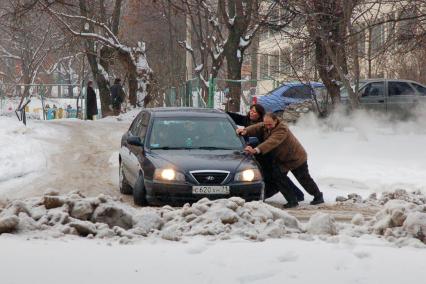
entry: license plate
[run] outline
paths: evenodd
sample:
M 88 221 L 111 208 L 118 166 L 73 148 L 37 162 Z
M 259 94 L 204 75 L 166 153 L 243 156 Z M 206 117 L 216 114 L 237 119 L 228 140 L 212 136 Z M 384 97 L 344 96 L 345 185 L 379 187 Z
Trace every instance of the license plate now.
M 229 186 L 193 186 L 192 189 L 192 193 L 195 194 L 229 194 L 230 192 Z

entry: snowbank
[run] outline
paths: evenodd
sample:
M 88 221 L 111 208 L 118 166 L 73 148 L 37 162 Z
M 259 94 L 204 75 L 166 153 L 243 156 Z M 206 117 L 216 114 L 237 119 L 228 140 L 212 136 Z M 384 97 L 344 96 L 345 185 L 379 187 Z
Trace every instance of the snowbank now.
M 56 139 L 61 139 L 66 136 L 66 132 L 50 129 L 48 123 L 45 124 L 33 121 L 25 126 L 15 118 L 1 117 L 0 122 L 0 190 L 1 188 L 1 183 L 13 179 L 25 177 L 31 174 L 39 173 L 46 169 L 50 155 L 59 148 L 47 141 L 52 141 Z
M 372 235 L 383 236 L 387 240 L 400 246 L 408 245 L 421 246 L 426 243 L 426 207 L 425 196 L 418 193 L 398 192 L 386 194 L 380 199 L 376 199 L 376 205 L 388 199 L 391 194 L 394 198 L 387 201 L 373 219 L 366 221 L 361 214 L 355 215 L 351 223 L 337 223 L 331 214 L 320 213 L 314 214 L 306 224 L 302 223 L 295 217 L 285 211 L 262 202 L 248 202 L 236 197 L 212 201 L 205 198 L 191 205 L 187 204 L 180 208 L 173 208 L 169 206 L 160 207 L 134 208 L 116 198 L 103 195 L 96 197 L 86 197 L 77 192 L 66 195 L 58 195 L 52 190 L 41 197 L 10 202 L 0 207 L 0 233 L 8 233 L 38 235 L 60 237 L 67 235 L 116 240 L 123 244 L 138 240 L 144 237 L 157 238 L 173 241 L 184 241 L 195 236 L 204 236 L 212 240 L 222 240 L 234 238 L 243 238 L 255 241 L 262 241 L 273 238 L 295 237 L 308 240 L 317 235 L 321 235 L 324 240 L 336 240 L 334 236 L 341 236 L 359 237 L 363 235 Z M 412 202 L 406 201 L 408 197 Z M 370 198 L 368 202 L 374 202 Z

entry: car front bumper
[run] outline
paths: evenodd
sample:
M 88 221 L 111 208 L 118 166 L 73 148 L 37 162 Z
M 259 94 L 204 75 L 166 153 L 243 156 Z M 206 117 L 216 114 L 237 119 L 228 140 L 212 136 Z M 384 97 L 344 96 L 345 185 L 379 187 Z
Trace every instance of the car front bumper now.
M 192 188 L 193 184 L 184 184 L 162 183 L 145 180 L 146 195 L 147 201 L 151 204 L 177 204 L 192 203 L 206 197 L 211 200 L 225 198 L 234 197 L 234 196 L 243 198 L 247 201 L 261 200 L 263 198 L 264 190 L 264 182 L 262 181 L 250 183 L 236 183 L 226 184 L 230 189 L 230 194 L 192 194 Z

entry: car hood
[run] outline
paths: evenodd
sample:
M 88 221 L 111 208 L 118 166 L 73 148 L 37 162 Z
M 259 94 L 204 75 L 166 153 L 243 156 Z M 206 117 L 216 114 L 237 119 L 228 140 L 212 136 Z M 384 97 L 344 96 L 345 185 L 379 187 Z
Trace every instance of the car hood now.
M 245 154 L 241 151 L 229 150 L 156 150 L 151 152 L 147 157 L 149 158 L 156 168 L 166 168 L 170 167 L 182 172 L 187 172 L 197 170 L 222 170 L 234 172 L 241 168 L 257 167 L 257 166 L 252 157 Z

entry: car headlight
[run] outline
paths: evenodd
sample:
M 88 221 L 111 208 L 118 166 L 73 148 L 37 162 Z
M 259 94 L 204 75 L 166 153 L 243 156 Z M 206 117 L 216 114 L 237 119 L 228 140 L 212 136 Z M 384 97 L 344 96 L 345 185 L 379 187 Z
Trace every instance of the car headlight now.
M 258 181 L 262 179 L 262 176 L 259 170 L 257 169 L 247 169 L 243 171 L 241 171 L 236 173 L 234 180 L 237 181 L 243 181 L 247 182 Z
M 154 180 L 165 181 L 185 181 L 185 177 L 183 174 L 172 169 L 156 169 L 154 173 Z

